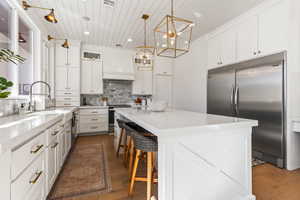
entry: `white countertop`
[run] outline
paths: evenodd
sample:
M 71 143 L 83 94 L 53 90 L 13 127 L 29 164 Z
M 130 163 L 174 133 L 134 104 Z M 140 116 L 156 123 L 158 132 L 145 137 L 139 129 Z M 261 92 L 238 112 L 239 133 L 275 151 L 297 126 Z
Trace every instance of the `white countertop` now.
M 83 109 L 108 109 L 108 106 L 96 106 L 84 105 L 86 106 L 81 106 L 78 108 Z
M 9 116 L 9 117 L 0 118 L 0 155 L 7 150 L 12 149 L 28 140 L 33 137 L 34 137 L 49 127 L 62 120 L 66 120 L 77 108 L 58 108 L 45 111 L 30 113 L 31 114 Z
M 252 127 L 258 125 L 258 121 L 238 118 L 229 117 L 192 112 L 180 110 L 170 110 L 163 112 L 153 112 L 140 110 L 129 108 L 123 108 L 119 109 L 116 109 L 116 112 L 120 114 L 124 117 L 132 121 L 156 135 L 159 136 L 164 136 L 168 133 L 175 131 L 177 132 L 184 129 L 185 133 L 190 130 L 197 131 L 203 130 L 205 128 L 211 128 L 219 130 L 219 129 L 228 128 Z

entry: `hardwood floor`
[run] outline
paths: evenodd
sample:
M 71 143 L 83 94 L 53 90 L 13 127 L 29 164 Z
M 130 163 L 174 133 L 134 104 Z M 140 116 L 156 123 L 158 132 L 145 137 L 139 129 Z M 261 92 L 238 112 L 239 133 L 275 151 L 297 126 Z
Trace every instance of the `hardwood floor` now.
M 285 170 L 279 169 L 271 165 L 267 164 L 259 166 L 253 168 L 253 191 L 257 198 L 257 200 L 300 200 L 300 170 L 292 171 L 292 172 Z M 64 200 L 146 200 L 146 184 L 140 182 L 135 184 L 135 192 L 133 197 L 128 197 L 127 193 L 128 189 L 128 172 L 126 168 L 124 168 L 121 158 L 116 158 L 115 153 L 113 146 L 113 136 L 104 135 L 100 136 L 79 137 L 77 145 L 84 144 L 90 144 L 104 142 L 106 147 L 109 162 L 109 166 L 112 179 L 112 185 L 113 191 L 109 193 L 101 195 L 89 195 L 82 197 L 69 198 Z
M 129 183 L 128 174 L 128 169 L 124 167 L 122 157 L 116 159 L 116 154 L 114 150 L 113 143 L 113 136 L 102 135 L 100 136 L 93 136 L 79 137 L 76 145 L 87 144 L 93 144 L 97 143 L 104 142 L 108 158 L 108 163 L 111 176 L 112 180 L 112 185 L 113 191 L 109 193 L 105 194 L 97 195 L 88 195 L 80 197 L 66 198 L 62 200 L 146 200 L 146 183 L 141 182 L 137 182 L 135 185 L 134 195 L 132 197 L 128 197 L 128 181 Z M 157 188 L 154 190 L 157 191 Z

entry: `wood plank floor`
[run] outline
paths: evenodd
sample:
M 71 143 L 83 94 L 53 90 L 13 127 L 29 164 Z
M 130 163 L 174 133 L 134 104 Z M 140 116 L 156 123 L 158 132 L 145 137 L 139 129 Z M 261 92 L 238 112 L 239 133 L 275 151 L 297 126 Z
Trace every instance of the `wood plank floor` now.
M 257 200 L 300 200 L 300 170 L 290 172 L 285 170 L 280 169 L 268 164 L 263 165 L 259 166 L 253 168 L 253 191 L 257 198 Z M 108 156 L 110 171 L 112 178 L 112 183 L 113 191 L 110 193 L 102 195 L 89 195 L 82 197 L 69 198 L 63 200 L 145 200 L 146 194 L 146 183 L 136 183 L 135 193 L 133 197 L 127 197 L 128 181 L 128 173 L 127 169 L 123 166 L 121 158 L 116 158 L 115 153 L 113 146 L 113 136 L 103 135 L 99 136 L 79 137 L 77 145 L 84 144 L 90 144 L 104 142 L 105 144 Z

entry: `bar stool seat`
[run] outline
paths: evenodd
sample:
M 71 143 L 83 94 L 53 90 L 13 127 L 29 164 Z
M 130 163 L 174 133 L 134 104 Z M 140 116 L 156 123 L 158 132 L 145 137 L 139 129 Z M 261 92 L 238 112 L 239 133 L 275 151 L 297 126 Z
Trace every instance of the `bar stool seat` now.
M 151 196 L 152 188 L 153 183 L 158 181 L 154 179 L 154 171 L 155 154 L 158 150 L 157 137 L 154 136 L 149 134 L 149 132 L 139 132 L 132 128 L 129 124 L 125 124 L 125 126 L 126 130 L 130 130 L 134 145 L 135 149 L 135 156 L 134 163 L 131 175 L 129 189 L 129 195 L 132 195 L 135 181 L 140 181 L 147 182 L 147 200 L 150 200 Z M 139 163 L 141 157 L 143 153 L 146 153 L 147 157 L 147 176 L 145 177 L 136 177 L 137 170 Z

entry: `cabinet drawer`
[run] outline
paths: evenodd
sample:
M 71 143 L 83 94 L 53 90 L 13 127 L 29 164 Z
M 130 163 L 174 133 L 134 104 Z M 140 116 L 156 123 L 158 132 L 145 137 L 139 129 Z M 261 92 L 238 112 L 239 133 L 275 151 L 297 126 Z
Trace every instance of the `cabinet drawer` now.
M 99 114 L 104 115 L 108 115 L 108 109 L 81 109 L 80 111 L 80 115 L 94 115 Z
M 64 97 L 56 97 L 56 101 L 61 102 L 65 101 L 70 102 L 68 101 L 75 102 L 79 102 L 80 100 L 80 98 L 78 97 L 66 96 L 62 96 Z
M 47 142 L 46 140 L 47 147 L 55 138 L 56 140 L 57 136 L 64 128 L 63 124 L 59 123 L 57 123 L 57 124 L 51 127 L 47 132 Z
M 43 133 L 36 137 L 31 140 L 19 148 L 12 152 L 12 179 L 15 179 L 28 165 L 44 151 L 46 144 L 46 135 L 44 131 Z
M 83 115 L 81 116 L 80 117 L 80 124 L 85 123 L 108 123 L 108 118 L 107 116 L 95 115 L 90 115 L 92 116 L 87 115 Z
M 300 133 L 300 122 L 293 122 L 293 131 L 299 133 Z
M 13 182 L 11 186 L 11 199 L 14 200 L 24 200 L 24 196 L 28 196 L 28 192 L 39 190 L 44 190 L 44 181 L 45 177 L 43 161 L 44 156 L 43 154 L 39 156 L 38 157 L 18 178 L 18 179 Z
M 71 91 L 69 91 L 65 90 L 67 91 L 62 90 L 58 90 L 57 92 L 56 90 L 56 96 L 61 97 L 79 97 L 80 95 L 80 93 L 76 91 L 77 92 Z
M 95 124 L 80 124 L 80 133 L 93 132 L 109 131 L 108 130 L 108 123 L 103 124 L 101 123 L 97 123 Z
M 56 104 L 57 107 L 75 107 L 80 106 L 80 101 L 71 102 L 67 101 L 57 101 Z

